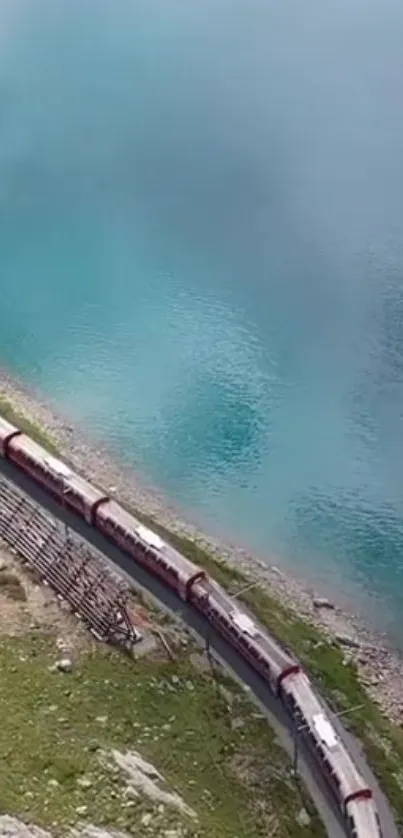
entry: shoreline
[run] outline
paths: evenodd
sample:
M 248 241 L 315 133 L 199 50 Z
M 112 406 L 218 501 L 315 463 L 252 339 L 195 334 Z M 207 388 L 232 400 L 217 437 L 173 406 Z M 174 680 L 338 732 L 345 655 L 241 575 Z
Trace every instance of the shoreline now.
M 241 572 L 250 583 L 257 583 L 272 596 L 298 616 L 314 625 L 343 648 L 346 660 L 356 663 L 361 682 L 372 697 L 391 720 L 403 725 L 403 657 L 390 643 L 384 633 L 374 631 L 358 616 L 339 607 L 335 599 L 317 596 L 311 587 L 274 565 L 268 565 L 246 549 L 200 532 L 192 523 L 184 521 L 181 516 L 157 490 L 141 485 L 133 468 L 114 458 L 107 450 L 105 444 L 92 437 L 69 417 L 63 416 L 49 398 L 0 367 L 0 394 L 19 412 L 38 425 L 54 439 L 63 458 L 90 480 L 104 487 L 124 503 L 137 507 L 145 514 L 155 517 L 163 525 L 179 535 L 186 536 L 227 565 Z

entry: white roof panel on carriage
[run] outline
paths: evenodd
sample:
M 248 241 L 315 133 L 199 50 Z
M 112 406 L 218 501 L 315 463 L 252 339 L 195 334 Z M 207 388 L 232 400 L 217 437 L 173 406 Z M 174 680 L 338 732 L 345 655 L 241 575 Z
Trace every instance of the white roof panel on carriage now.
M 106 492 L 90 483 L 83 477 L 75 472 L 70 472 L 69 476 L 66 480 L 66 490 L 69 486 L 72 491 L 75 490 L 86 496 L 87 501 L 92 502 L 107 497 Z
M 232 612 L 231 617 L 233 621 L 242 632 L 252 637 L 256 636 L 259 632 L 257 627 L 253 620 L 246 614 L 243 612 L 236 610 Z
M 109 501 L 107 505 L 101 505 L 99 509 L 99 516 L 108 518 L 111 517 L 122 527 L 129 532 L 133 532 L 135 534 L 140 522 L 136 518 L 113 499 Z
M 335 731 L 330 722 L 323 713 L 318 713 L 313 716 L 313 724 L 318 736 L 325 745 L 331 750 L 338 746 L 338 739 Z
M 164 541 L 155 533 L 151 530 L 142 524 L 139 524 L 136 528 L 137 533 L 142 539 L 144 541 L 151 546 L 161 550 L 164 545 Z
M 336 732 L 326 717 L 324 713 L 315 713 L 312 721 L 317 734 L 324 744 L 331 750 L 337 746 L 338 742 Z
M 71 477 L 72 473 L 71 469 L 64 463 L 50 454 L 46 454 L 43 458 L 44 461 L 49 470 L 61 477 L 67 478 Z

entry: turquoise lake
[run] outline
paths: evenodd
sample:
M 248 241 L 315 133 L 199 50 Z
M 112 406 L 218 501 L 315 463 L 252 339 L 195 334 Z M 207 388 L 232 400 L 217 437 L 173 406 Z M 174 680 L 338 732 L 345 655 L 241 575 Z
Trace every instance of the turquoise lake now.
M 369 610 L 370 616 L 403 643 L 403 12 L 402 0 L 314 0 L 306 5 L 294 0 L 67 0 L 2 0 L 0 12 L 0 356 L 2 364 L 51 395 L 65 411 L 87 426 L 150 483 L 161 488 L 173 504 L 203 527 L 253 548 L 269 562 L 285 566 Z

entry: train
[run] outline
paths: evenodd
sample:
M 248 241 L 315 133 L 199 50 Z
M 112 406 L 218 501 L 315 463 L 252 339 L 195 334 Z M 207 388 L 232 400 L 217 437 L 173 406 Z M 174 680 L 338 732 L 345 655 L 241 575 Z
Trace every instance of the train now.
M 331 721 L 326 706 L 317 695 L 307 675 L 293 655 L 279 644 L 255 618 L 205 572 L 122 507 L 116 500 L 78 474 L 10 422 L 0 416 L 0 456 L 9 461 L 49 493 L 64 507 L 83 519 L 181 598 L 189 603 L 226 640 L 260 677 L 283 705 L 294 727 L 319 766 L 342 814 L 347 834 L 352 838 L 382 838 L 381 824 L 372 791 L 359 771 Z

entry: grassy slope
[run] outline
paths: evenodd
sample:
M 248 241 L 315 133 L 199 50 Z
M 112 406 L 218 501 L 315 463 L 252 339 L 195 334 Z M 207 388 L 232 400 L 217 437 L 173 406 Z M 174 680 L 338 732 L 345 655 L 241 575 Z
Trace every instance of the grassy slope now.
M 197 671 L 188 658 L 177 663 L 146 660 L 133 661 L 119 653 L 100 647 L 82 654 L 71 675 L 48 671 L 55 658 L 55 640 L 31 633 L 21 638 L 5 638 L 0 641 L 0 790 L 0 810 L 43 826 L 61 830 L 79 819 L 77 809 L 86 805 L 85 820 L 100 825 L 114 826 L 141 835 L 161 835 L 161 829 L 185 827 L 187 836 L 214 838 L 256 838 L 268 834 L 282 838 L 323 838 L 324 831 L 309 802 L 290 775 L 290 765 L 266 722 L 243 692 L 231 683 L 218 691 L 209 676 Z M 102 753 L 112 749 L 137 750 L 163 774 L 170 791 L 177 791 L 198 816 L 198 823 L 168 807 L 159 813 L 158 806 L 142 795 L 128 805 L 121 777 L 102 764 Z M 311 814 L 310 826 L 300 826 L 296 818 L 303 805 Z M 141 823 L 146 812 L 152 813 L 151 827 L 144 832 Z M 89 789 L 79 786 L 82 779 L 89 781 Z M 229 711 L 227 698 L 233 703 Z
M 254 589 L 239 598 L 249 606 L 276 637 L 290 647 L 301 660 L 335 709 L 342 710 L 362 703 L 363 708 L 344 721 L 360 738 L 367 756 L 377 776 L 395 811 L 399 826 L 403 829 L 403 730 L 387 720 L 378 707 L 369 697 L 359 680 L 356 668 L 352 663 L 345 664 L 342 651 L 336 644 L 330 644 L 319 630 L 282 605 L 274 598 L 262 590 Z M 217 581 L 234 592 L 245 584 L 245 579 L 240 572 L 228 567 L 199 546 L 195 541 L 170 531 L 152 518 L 137 510 L 133 510 L 138 517 L 153 528 L 194 562 L 206 568 Z M 44 445 L 55 450 L 55 443 L 33 423 L 24 418 L 24 430 Z M 8 417 L 22 427 L 19 414 L 15 415 L 11 404 L 0 396 L 0 413 L 3 413 L 3 401 L 6 405 Z

